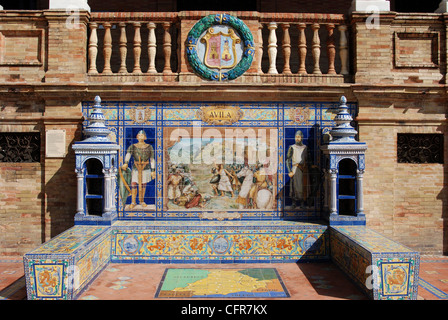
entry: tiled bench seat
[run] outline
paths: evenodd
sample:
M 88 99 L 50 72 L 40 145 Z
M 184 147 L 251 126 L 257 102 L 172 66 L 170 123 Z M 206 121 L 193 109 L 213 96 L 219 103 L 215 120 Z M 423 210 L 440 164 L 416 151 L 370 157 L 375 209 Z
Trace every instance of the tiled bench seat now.
M 68 300 L 75 299 L 82 291 L 104 268 L 110 262 L 110 227 L 92 226 L 76 226 L 69 229 L 28 253 L 24 257 L 24 267 L 26 279 L 27 294 L 28 300 L 39 299 L 55 299 Z
M 419 268 L 420 257 L 418 252 L 413 251 L 406 247 L 385 237 L 378 233 L 364 226 L 338 226 L 330 228 L 330 237 L 331 257 L 334 263 L 342 269 L 371 299 L 377 300 L 400 299 L 413 300 L 417 299 L 418 290 Z
M 111 226 L 75 226 L 40 246 L 24 256 L 24 264 L 28 299 L 76 299 L 89 284 L 110 262 L 119 263 L 227 263 L 312 262 L 333 260 L 363 291 L 373 299 L 416 299 L 418 283 L 419 254 L 363 226 L 330 227 L 323 223 L 273 220 L 250 221 L 117 221 Z M 372 269 L 376 280 L 372 287 Z
M 26 277 L 28 299 L 75 299 L 86 287 L 110 262 L 131 263 L 227 263 L 321 261 L 330 259 L 328 227 L 323 224 L 307 222 L 277 221 L 117 221 L 111 226 L 75 226 L 40 246 L 24 256 L 24 265 Z

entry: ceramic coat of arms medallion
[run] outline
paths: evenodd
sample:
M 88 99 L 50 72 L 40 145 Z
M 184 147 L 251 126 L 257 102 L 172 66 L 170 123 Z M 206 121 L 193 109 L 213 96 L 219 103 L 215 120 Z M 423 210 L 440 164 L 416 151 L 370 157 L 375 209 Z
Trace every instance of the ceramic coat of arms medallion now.
M 131 109 L 130 112 L 130 117 L 134 122 L 136 124 L 142 124 L 150 120 L 151 118 L 151 110 L 147 109 L 143 107 L 136 107 L 138 108 Z
M 238 18 L 225 14 L 215 14 L 203 18 L 193 27 L 189 33 L 187 40 L 187 56 L 190 64 L 194 71 L 204 79 L 218 81 L 232 80 L 242 75 L 250 66 L 253 60 L 254 52 L 254 43 L 252 35 L 247 26 Z

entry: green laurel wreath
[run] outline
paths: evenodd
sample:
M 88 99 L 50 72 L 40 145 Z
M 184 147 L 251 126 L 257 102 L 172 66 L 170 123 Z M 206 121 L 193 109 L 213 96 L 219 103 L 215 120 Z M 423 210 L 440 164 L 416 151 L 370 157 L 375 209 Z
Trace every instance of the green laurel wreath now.
M 252 34 L 247 26 L 239 19 L 228 14 L 213 14 L 203 18 L 195 24 L 188 34 L 186 46 L 188 60 L 191 66 L 198 75 L 205 79 L 216 81 L 232 80 L 237 78 L 247 71 L 252 64 L 255 48 Z M 220 71 L 214 71 L 203 64 L 198 57 L 197 48 L 197 44 L 202 33 L 206 30 L 215 25 L 228 25 L 236 30 L 239 34 L 241 36 L 244 47 L 242 58 L 238 64 L 232 69 L 224 72 Z

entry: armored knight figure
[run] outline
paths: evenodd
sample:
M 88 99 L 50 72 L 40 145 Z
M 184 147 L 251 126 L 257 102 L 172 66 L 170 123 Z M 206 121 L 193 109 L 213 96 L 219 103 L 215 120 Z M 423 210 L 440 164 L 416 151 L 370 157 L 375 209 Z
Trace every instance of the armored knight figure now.
M 120 169 L 120 189 L 122 196 L 123 204 L 125 204 L 127 197 L 131 194 L 132 201 L 129 207 L 132 210 L 136 205 L 137 194 L 138 192 L 139 203 L 142 207 L 146 207 L 147 205 L 144 200 L 146 185 L 148 183 L 155 178 L 155 167 L 154 150 L 152 146 L 144 141 L 148 138 L 144 130 L 140 130 L 136 137 L 138 141 L 137 143 L 131 145 L 127 150 L 123 165 Z M 133 162 L 132 171 L 127 167 L 132 156 Z M 125 188 L 122 188 L 123 184 Z

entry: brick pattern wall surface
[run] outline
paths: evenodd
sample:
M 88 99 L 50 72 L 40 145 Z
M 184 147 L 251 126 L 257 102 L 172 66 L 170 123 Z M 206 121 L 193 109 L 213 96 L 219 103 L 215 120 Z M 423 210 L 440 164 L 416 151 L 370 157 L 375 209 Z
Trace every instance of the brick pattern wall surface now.
M 443 125 L 444 119 L 443 113 L 444 105 L 440 99 L 427 100 L 421 105 L 415 106 L 415 98 L 393 105 L 371 101 L 360 107 L 359 119 L 360 131 L 360 139 L 367 143 L 369 149 L 366 156 L 365 191 L 365 206 L 368 225 L 385 235 L 413 249 L 432 254 L 442 254 L 447 249 L 445 244 L 447 231 L 443 224 L 446 219 L 446 180 L 447 164 L 419 164 L 397 163 L 397 133 L 443 133 L 445 141 L 444 156 L 446 158 L 446 129 Z
M 43 223 L 42 218 L 42 167 L 40 163 L 0 163 L 0 184 L 1 188 L 0 197 L 0 232 L 2 236 L 0 238 L 0 255 L 11 256 L 20 255 L 27 251 L 31 250 L 40 244 L 42 240 L 41 231 Z
M 433 14 L 433 18 L 422 24 L 420 19 L 413 15 L 392 13 L 379 15 L 375 17 L 363 14 L 354 14 L 352 21 L 352 40 L 354 51 L 354 58 L 353 69 L 356 74 L 355 81 L 359 83 L 380 84 L 418 84 L 435 85 L 445 83 L 446 65 L 446 53 L 445 24 Z

